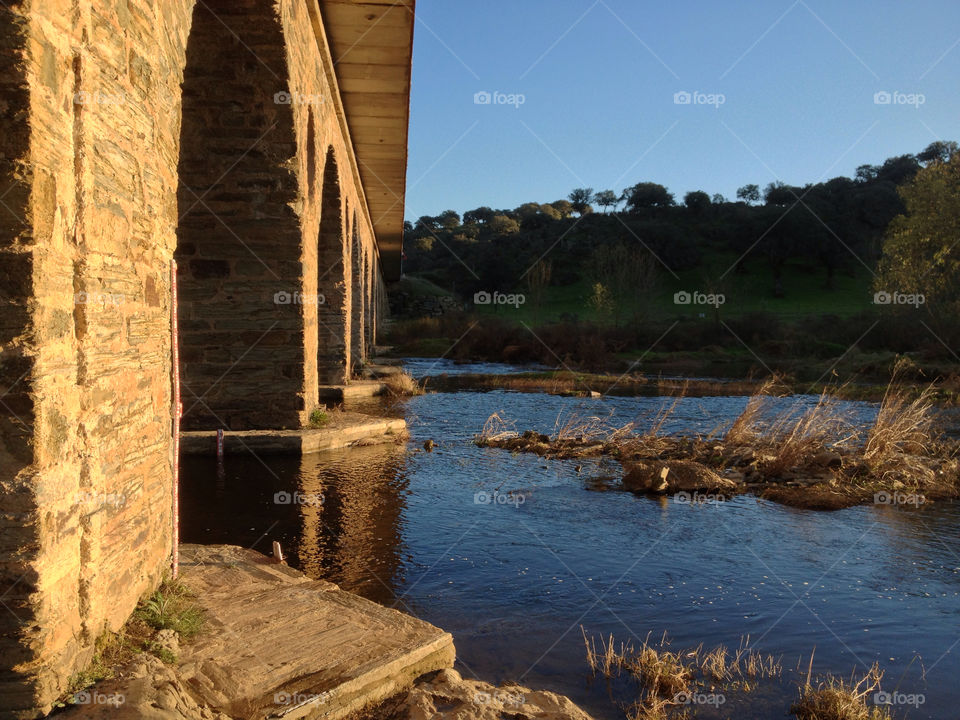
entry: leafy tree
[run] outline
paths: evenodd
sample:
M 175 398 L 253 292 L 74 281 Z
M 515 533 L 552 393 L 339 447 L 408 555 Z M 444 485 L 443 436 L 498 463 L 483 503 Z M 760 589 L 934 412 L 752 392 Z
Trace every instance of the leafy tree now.
M 561 219 L 570 217 L 575 210 L 571 202 L 565 199 L 561 199 L 549 204 L 560 214 Z
M 426 215 L 420 217 L 415 224 L 415 228 L 421 228 L 428 231 L 433 231 L 441 229 L 441 226 L 438 218 Z
M 520 224 L 515 220 L 505 215 L 495 215 L 487 224 L 488 228 L 495 234 L 500 235 L 514 234 L 520 232 Z
M 764 191 L 764 200 L 767 205 L 782 206 L 787 206 L 796 203 L 803 194 L 801 189 L 785 185 L 783 182 L 778 181 L 768 185 Z
M 754 204 L 759 202 L 760 198 L 760 189 L 758 185 L 754 184 L 748 184 L 739 188 L 736 193 L 737 198 L 748 204 Z
M 879 173 L 879 167 L 869 164 L 865 164 L 857 167 L 855 176 L 857 181 L 864 183 L 870 182 L 876 179 Z
M 524 221 L 541 214 L 541 206 L 537 203 L 529 202 L 520 206 L 514 211 L 522 225 Z
M 604 296 L 609 302 L 609 312 L 613 314 L 615 324 L 620 325 L 623 311 L 632 308 L 637 320 L 649 303 L 649 296 L 655 288 L 657 280 L 657 264 L 647 251 L 637 247 L 632 247 L 622 242 L 613 243 L 605 243 L 596 248 L 591 259 L 592 273 L 594 281 L 594 294 L 597 295 L 596 287 L 603 287 Z
M 926 149 L 917 155 L 916 159 L 924 165 L 928 165 L 934 162 L 948 162 L 958 151 L 958 144 L 953 141 L 935 141 L 929 145 Z
M 590 205 L 593 201 L 594 197 L 594 192 L 592 188 L 576 188 L 570 193 L 568 197 L 573 209 L 581 215 L 587 214 L 591 210 Z
M 650 208 L 660 208 L 669 207 L 675 204 L 674 196 L 661 184 L 649 182 L 641 182 L 625 190 L 626 205 L 633 211 Z
M 710 195 L 700 190 L 688 192 L 684 197 L 684 204 L 686 208 L 697 214 L 701 214 L 712 205 Z
M 543 300 L 546 290 L 549 286 L 552 273 L 552 263 L 548 260 L 541 259 L 533 265 L 526 276 L 527 288 L 530 295 L 531 302 L 534 312 L 534 316 L 539 319 L 539 315 Z
M 906 214 L 896 217 L 890 225 L 885 240 L 875 288 L 878 292 L 921 294 L 925 296 L 925 304 L 930 312 L 945 317 L 955 315 L 960 305 L 960 209 L 960 154 L 955 153 L 947 162 L 934 162 L 918 172 L 912 181 L 899 190 L 906 207 Z
M 601 207 L 606 209 L 617 205 L 619 201 L 619 197 L 613 190 L 604 190 L 596 193 L 594 197 L 594 202 Z
M 593 284 L 591 294 L 588 300 L 588 305 L 596 311 L 598 315 L 604 316 L 608 316 L 614 312 L 616 304 L 608 289 L 603 283 L 598 282 Z
M 560 211 L 551 204 L 540 204 L 540 211 L 543 215 L 552 220 L 559 220 L 563 217 Z
M 464 213 L 463 218 L 464 224 L 484 224 L 489 222 L 494 217 L 495 213 L 492 209 L 486 206 L 482 206 L 473 210 L 468 211 Z
M 435 218 L 436 222 L 444 229 L 452 229 L 460 226 L 461 222 L 459 214 L 453 210 L 446 210 Z
M 717 193 L 712 196 L 712 203 L 715 205 L 722 205 L 727 203 L 727 199 L 720 193 Z
M 909 154 L 906 155 L 892 157 L 885 161 L 878 171 L 877 178 L 879 180 L 889 182 L 899 186 L 912 179 L 921 167 L 916 156 Z

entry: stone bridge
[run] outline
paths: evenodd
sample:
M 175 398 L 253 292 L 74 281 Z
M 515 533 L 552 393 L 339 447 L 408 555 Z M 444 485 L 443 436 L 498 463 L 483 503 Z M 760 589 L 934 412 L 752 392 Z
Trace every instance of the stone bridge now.
M 414 0 L 8 0 L 0 5 L 0 545 L 0 717 L 34 717 L 47 710 L 92 656 L 97 636 L 121 626 L 142 594 L 155 586 L 170 562 L 172 534 L 172 338 L 179 337 L 184 427 L 198 429 L 299 428 L 317 405 L 320 386 L 348 383 L 374 346 L 386 308 L 384 281 L 399 276 Z M 180 311 L 173 313 L 171 271 L 175 260 Z

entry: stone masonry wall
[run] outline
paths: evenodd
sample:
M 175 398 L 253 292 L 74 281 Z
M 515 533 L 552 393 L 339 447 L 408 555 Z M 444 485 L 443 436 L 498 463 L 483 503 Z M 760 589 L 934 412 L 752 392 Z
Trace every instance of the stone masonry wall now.
M 169 566 L 172 521 L 170 263 L 176 251 L 181 266 L 184 405 L 197 425 L 282 426 L 299 424 L 316 403 L 318 382 L 350 368 L 351 247 L 343 241 L 338 249 L 321 243 L 321 221 L 363 206 L 327 80 L 331 73 L 313 0 L 206 0 L 234 32 L 214 31 L 210 22 L 198 22 L 192 39 L 193 0 L 12 0 L 0 6 L 0 480 L 0 717 L 37 717 L 64 690 L 70 677 L 91 659 L 95 640 L 105 629 L 117 629 Z M 359 212 L 355 230 L 372 265 L 371 335 L 385 308 L 373 235 L 366 213 Z M 317 296 L 323 276 L 341 291 L 331 305 L 273 301 L 276 292 Z M 344 319 L 339 335 L 324 342 L 321 312 Z M 336 179 L 338 202 L 322 200 L 323 177 Z M 181 84 L 185 79 L 183 141 L 181 147 Z M 194 192 L 203 202 L 186 209 Z
M 14 327 L 7 324 L 0 345 L 4 377 L 12 363 L 26 373 L 14 389 L 13 411 L 30 430 L 30 448 L 13 447 L 16 465 L 3 467 L 3 524 L 2 586 L 9 613 L 4 612 L 0 704 L 8 716 L 27 716 L 49 706 L 75 671 L 91 659 L 93 641 L 106 627 L 117 627 L 130 612 L 140 594 L 156 583 L 169 556 L 171 520 L 169 263 L 174 243 L 180 69 L 187 31 L 183 2 L 172 0 L 163 4 L 47 0 L 16 3 L 5 11 L 3 37 L 17 49 L 17 61 L 4 66 L 4 116 L 13 127 L 6 142 L 5 184 L 17 183 L 4 201 L 17 209 L 15 220 L 4 217 L 5 236 L 12 226 L 15 266 L 4 263 L 3 292 L 21 296 L 3 309 L 18 313 Z M 10 448 L 9 422 L 4 422 L 4 445 Z

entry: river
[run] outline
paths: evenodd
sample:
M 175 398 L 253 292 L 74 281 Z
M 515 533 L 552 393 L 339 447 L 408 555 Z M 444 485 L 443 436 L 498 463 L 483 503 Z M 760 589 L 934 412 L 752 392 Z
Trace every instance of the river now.
M 619 422 L 653 417 L 670 398 L 566 398 L 539 394 L 458 392 L 426 394 L 380 409 L 407 417 L 412 436 L 409 444 L 367 447 L 302 457 L 228 457 L 219 470 L 215 458 L 186 457 L 182 467 L 182 525 L 184 542 L 239 544 L 269 553 L 271 540 L 281 541 L 293 566 L 374 600 L 421 617 L 453 633 L 462 674 L 496 682 L 509 680 L 566 694 L 598 718 L 621 718 L 634 689 L 628 684 L 590 681 L 581 630 L 635 643 L 667 633 L 674 649 L 722 644 L 735 647 L 749 634 L 753 647 L 783 658 L 784 674 L 747 695 L 727 692 L 723 706 L 699 706 L 697 718 L 784 718 L 815 647 L 814 672 L 845 675 L 878 661 L 886 671 L 883 690 L 924 697 L 920 706 L 894 708 L 895 717 L 953 718 L 960 703 L 960 655 L 960 504 L 949 502 L 916 507 L 877 505 L 827 513 L 792 509 L 749 496 L 698 505 L 638 496 L 617 489 L 618 465 L 603 460 L 556 461 L 476 447 L 471 440 L 494 411 L 517 422 L 517 428 L 553 432 L 558 418 L 593 415 Z M 676 433 L 708 433 L 730 422 L 746 405 L 742 396 L 682 399 L 664 429 Z M 323 503 L 276 503 L 277 493 L 296 491 Z M 849 403 L 851 413 L 867 423 L 877 410 L 871 403 Z M 427 438 L 437 442 L 432 453 L 421 448 Z

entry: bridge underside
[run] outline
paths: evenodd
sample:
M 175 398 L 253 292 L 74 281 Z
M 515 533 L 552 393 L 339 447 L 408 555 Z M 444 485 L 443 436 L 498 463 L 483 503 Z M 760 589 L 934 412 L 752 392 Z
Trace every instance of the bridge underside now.
M 318 404 L 320 385 L 346 383 L 368 356 L 384 314 L 383 270 L 397 258 L 382 247 L 360 167 L 365 163 L 352 138 L 321 13 L 328 3 L 302 0 L 21 0 L 0 5 L 0 99 L 7 108 L 0 119 L 0 593 L 0 709 L 0 717 L 37 717 L 63 691 L 71 675 L 91 659 L 96 637 L 123 624 L 140 596 L 156 584 L 169 560 L 172 526 L 172 325 L 178 320 L 185 428 L 299 428 Z M 176 260 L 179 310 L 173 313 L 171 266 Z M 405 84 L 398 86 L 403 99 L 409 89 L 409 51 Z M 412 4 L 400 6 L 412 26 Z

